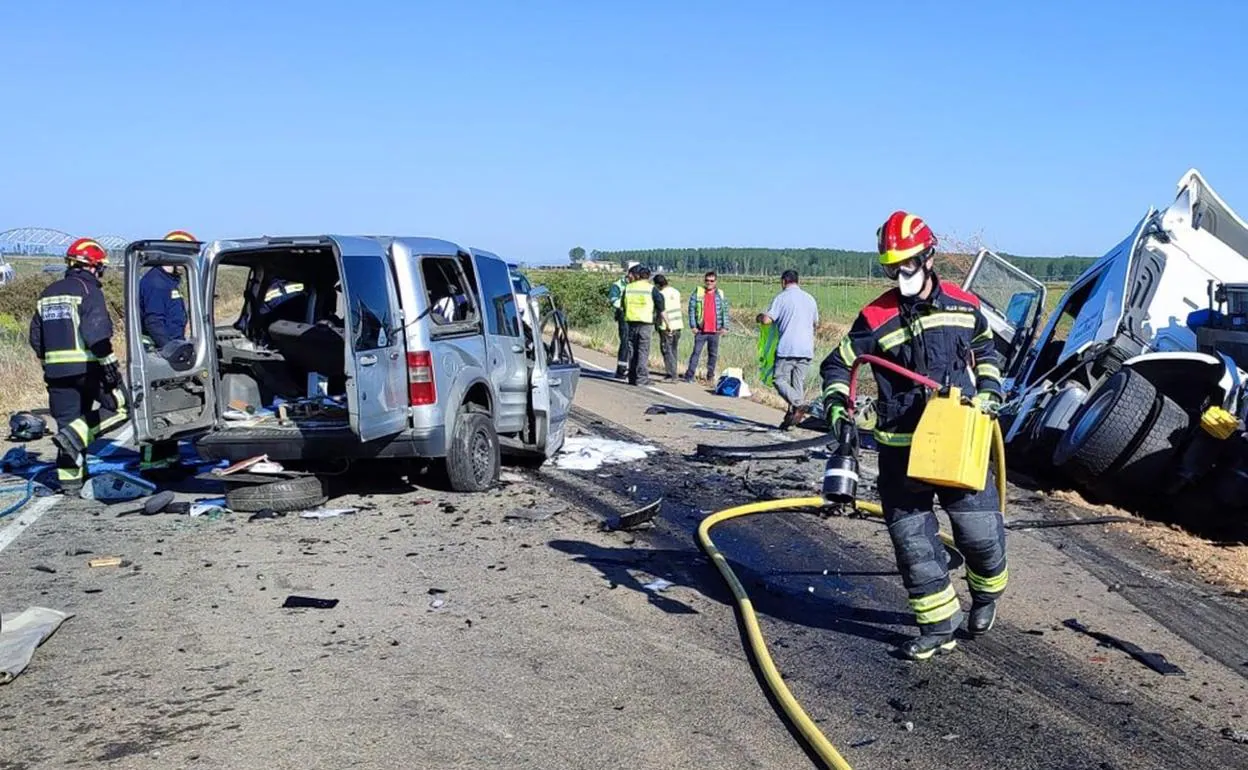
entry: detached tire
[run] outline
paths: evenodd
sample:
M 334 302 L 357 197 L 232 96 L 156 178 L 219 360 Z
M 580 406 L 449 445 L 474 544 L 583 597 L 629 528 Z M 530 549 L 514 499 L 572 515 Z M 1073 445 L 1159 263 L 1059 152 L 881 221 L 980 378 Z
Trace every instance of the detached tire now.
M 1053 463 L 1084 479 L 1096 479 L 1104 474 L 1119 461 L 1146 427 L 1158 396 L 1156 389 L 1147 379 L 1130 369 L 1121 369 L 1104 382 L 1074 414 L 1068 427 L 1059 440 L 1053 454 Z
M 237 512 L 255 512 L 268 509 L 277 512 L 290 512 L 311 509 L 323 504 L 327 499 L 322 481 L 314 475 L 262 484 L 242 484 L 227 490 L 225 496 L 227 508 Z
M 460 492 L 480 492 L 488 490 L 497 483 L 501 464 L 500 444 L 491 417 L 481 412 L 460 411 L 456 417 L 447 456 L 445 462 L 448 480 L 452 490 Z

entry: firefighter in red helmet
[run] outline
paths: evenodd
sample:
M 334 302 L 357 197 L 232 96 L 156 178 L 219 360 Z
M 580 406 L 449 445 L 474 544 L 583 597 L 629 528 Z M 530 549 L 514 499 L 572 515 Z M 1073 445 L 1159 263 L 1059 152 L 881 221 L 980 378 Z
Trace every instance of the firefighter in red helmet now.
M 920 634 L 901 645 L 900 652 L 912 660 L 923 660 L 956 647 L 954 633 L 962 622 L 962 608 L 949 578 L 947 554 L 940 539 L 933 503 L 937 497 L 952 521 L 954 538 L 966 562 L 966 576 L 972 600 L 966 631 L 973 637 L 989 631 L 995 619 L 997 602 L 1007 583 L 1005 536 L 1001 504 L 991 475 L 983 492 L 939 488 L 908 478 L 909 445 L 926 401 L 927 390 L 909 379 L 882 369 L 872 371 L 878 388 L 876 442 L 879 446 L 878 488 L 888 530 Z M 951 283 L 941 281 L 933 268 L 937 239 L 923 219 L 898 210 L 877 231 L 879 259 L 886 275 L 898 284 L 863 308 L 846 336 L 821 365 L 827 423 L 834 436 L 847 416 L 850 370 L 856 358 L 866 354 L 879 356 L 939 382 L 976 394 L 973 402 L 992 415 L 1001 399 L 1001 359 L 977 297 Z
M 109 264 L 107 252 L 95 239 L 79 238 L 68 247 L 66 254 L 67 269 L 64 276 L 47 287 L 40 297 L 30 323 L 29 344 L 42 362 L 50 410 L 59 427 L 53 441 L 56 447 L 58 481 L 63 492 L 74 493 L 80 490 L 86 478 L 86 449 L 94 439 L 124 423 L 128 419 L 123 378 L 112 347 L 113 327 L 106 306 L 101 279 Z

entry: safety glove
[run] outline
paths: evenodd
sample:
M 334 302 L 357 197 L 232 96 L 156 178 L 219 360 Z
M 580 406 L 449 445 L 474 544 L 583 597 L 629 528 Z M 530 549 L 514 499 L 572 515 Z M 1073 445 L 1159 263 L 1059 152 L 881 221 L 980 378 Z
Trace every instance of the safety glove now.
M 1000 396 L 994 392 L 990 391 L 980 391 L 971 400 L 972 404 L 985 413 L 995 418 L 998 414 L 1001 404 Z
M 827 431 L 831 436 L 836 437 L 840 435 L 842 425 L 850 419 L 846 406 L 838 400 L 829 400 L 825 405 L 825 417 L 827 425 Z
M 101 381 L 105 390 L 111 391 L 123 384 L 122 376 L 119 364 L 115 360 L 102 365 L 101 370 Z

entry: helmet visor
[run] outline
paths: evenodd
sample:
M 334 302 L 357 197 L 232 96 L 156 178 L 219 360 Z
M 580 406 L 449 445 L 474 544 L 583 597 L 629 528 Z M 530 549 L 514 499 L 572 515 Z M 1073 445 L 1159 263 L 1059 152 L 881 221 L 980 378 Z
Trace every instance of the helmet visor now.
M 884 274 L 891 280 L 896 280 L 903 275 L 912 275 L 921 269 L 924 257 L 921 255 L 895 263 L 883 266 Z

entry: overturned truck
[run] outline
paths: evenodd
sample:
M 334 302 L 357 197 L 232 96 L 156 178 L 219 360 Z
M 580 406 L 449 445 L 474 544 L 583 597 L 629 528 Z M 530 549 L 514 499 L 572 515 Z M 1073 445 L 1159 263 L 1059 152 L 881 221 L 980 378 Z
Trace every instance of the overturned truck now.
M 1248 398 L 1248 225 L 1222 201 L 1195 168 L 1182 175 L 1174 201 L 1164 210 L 1150 209 L 1125 238 L 1090 267 L 1069 287 L 1045 322 L 1045 285 L 990 251 L 980 251 L 963 285 L 980 297 L 1006 363 L 1007 400 L 1000 414 L 1011 466 L 1047 482 L 1074 486 L 1090 499 L 1162 512 L 1172 519 L 1214 515 L 1229 523 L 1248 506 L 1248 437 L 1244 430 Z

